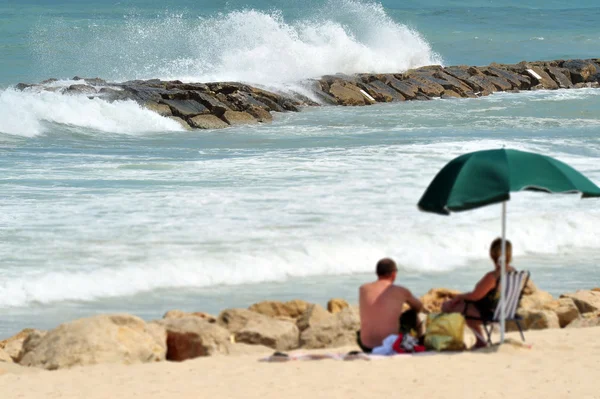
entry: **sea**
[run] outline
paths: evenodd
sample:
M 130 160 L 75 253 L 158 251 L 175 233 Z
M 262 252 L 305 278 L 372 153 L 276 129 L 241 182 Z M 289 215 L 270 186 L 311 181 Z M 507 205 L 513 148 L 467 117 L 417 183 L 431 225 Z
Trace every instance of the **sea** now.
M 600 184 L 600 89 L 591 89 L 497 93 L 484 98 L 403 102 L 360 107 L 313 106 L 296 113 L 275 113 L 273 123 L 214 131 L 190 131 L 131 102 L 109 102 L 47 90 L 18 92 L 16 83 L 59 79 L 45 86 L 57 89 L 72 84 L 75 76 L 116 81 L 157 78 L 194 82 L 233 81 L 249 83 L 275 91 L 304 90 L 308 79 L 336 73 L 394 73 L 425 65 L 481 65 L 541 60 L 600 57 L 600 6 L 597 0 L 273 0 L 87 0 L 0 0 L 0 339 L 27 327 L 50 329 L 63 322 L 100 313 L 130 313 L 152 321 L 171 309 L 217 313 L 225 308 L 245 307 L 262 300 L 302 299 L 322 304 L 337 296 L 356 304 L 358 285 L 374 279 L 375 264 L 381 257 L 392 257 L 399 265 L 398 281 L 420 296 L 435 286 L 468 291 L 492 265 L 487 254 L 490 242 L 501 234 L 501 208 L 498 204 L 445 217 L 418 211 L 416 203 L 438 170 L 461 153 L 502 147 L 542 153 L 561 159 Z M 508 203 L 507 234 L 514 247 L 514 267 L 531 271 L 535 284 L 554 295 L 600 286 L 600 199 L 515 192 Z

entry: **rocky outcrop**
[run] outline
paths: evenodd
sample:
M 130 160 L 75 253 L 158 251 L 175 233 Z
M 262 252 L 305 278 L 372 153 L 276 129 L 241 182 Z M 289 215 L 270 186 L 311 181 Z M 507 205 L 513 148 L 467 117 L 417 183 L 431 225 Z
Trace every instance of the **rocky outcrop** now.
M 309 306 L 303 314 L 297 319 L 296 324 L 300 332 L 301 332 L 333 316 L 331 313 L 318 304 L 314 304 Z
M 195 317 L 207 321 L 211 323 L 216 323 L 217 319 L 216 317 L 207 313 L 201 312 L 186 312 L 179 310 L 171 310 L 164 313 L 163 319 L 176 319 L 180 318 Z
M 198 357 L 229 353 L 230 337 L 230 332 L 226 329 L 204 318 L 196 316 L 178 317 L 172 317 L 153 322 L 166 330 L 166 344 L 167 348 L 166 359 L 172 361 L 182 361 Z
M 164 318 L 147 324 L 135 316 L 123 315 L 111 315 L 97 316 L 64 324 L 49 332 L 28 329 L 0 343 L 0 362 L 18 362 L 22 365 L 54 369 L 101 363 L 119 363 L 123 364 L 164 360 L 181 361 L 204 356 L 246 354 L 260 355 L 274 350 L 315 349 L 356 345 L 356 332 L 360 327 L 359 309 L 340 298 L 330 300 L 328 306 L 334 313 L 317 304 L 296 300 L 286 302 L 264 301 L 253 305 L 248 309 L 226 309 L 216 317 L 205 313 L 174 310 L 165 313 Z M 566 294 L 556 299 L 530 282 L 525 288 L 518 312 L 524 330 L 536 330 L 556 328 L 574 328 L 600 326 L 600 312 L 598 300 L 600 289 L 584 290 Z M 453 298 L 458 292 L 442 288 L 429 290 L 421 299 L 427 310 L 436 312 L 444 301 Z M 507 331 L 517 331 L 516 324 L 507 322 Z
M 571 298 L 559 298 L 558 300 L 550 302 L 544 305 L 545 309 L 553 311 L 557 315 L 559 322 L 560 327 L 563 328 L 570 324 L 573 321 L 579 318 L 581 315 L 579 310 Z
M 235 333 L 235 343 L 241 343 L 261 345 L 281 351 L 289 350 L 298 348 L 299 344 L 299 330 L 295 323 L 263 316 L 263 317 L 252 319 L 243 327 Z
M 560 328 L 560 324 L 559 319 L 557 315 L 554 311 L 548 310 L 543 310 L 532 309 L 528 310 L 519 310 L 519 315 L 523 318 L 522 323 L 523 329 L 528 330 L 536 330 L 554 328 Z M 507 330 L 515 331 L 514 327 L 510 329 L 507 328 Z
M 561 295 L 561 298 L 568 298 L 572 299 L 581 314 L 582 313 L 596 312 L 600 311 L 600 292 L 591 290 L 580 290 L 574 293 L 569 293 Z
M 264 301 L 254 304 L 249 307 L 249 310 L 266 316 L 293 319 L 299 318 L 306 310 L 311 305 L 307 302 L 302 300 L 292 300 L 284 303 L 277 301 Z
M 348 302 L 343 299 L 339 298 L 334 298 L 330 300 L 329 300 L 327 304 L 327 310 L 331 313 L 338 313 L 344 309 L 349 307 L 349 306 Z
M 226 309 L 220 313 L 217 319 L 217 323 L 221 326 L 225 328 L 231 333 L 235 334 L 236 333 L 245 326 L 248 322 L 257 318 L 265 317 L 265 316 L 255 312 L 245 309 Z
M 59 91 L 65 94 L 104 99 L 108 101 L 131 100 L 163 116 L 173 118 L 186 129 L 219 129 L 231 126 L 264 123 L 272 121 L 272 112 L 298 111 L 300 107 L 322 104 L 352 106 L 363 106 L 383 102 L 395 102 L 413 100 L 468 98 L 487 96 L 493 92 L 567 88 L 600 87 L 600 63 L 597 59 L 523 62 L 516 64 L 493 64 L 481 67 L 460 65 L 444 67 L 437 65 L 427 66 L 393 74 L 330 75 L 304 82 L 318 103 L 297 92 L 277 93 L 235 82 L 198 83 L 186 83 L 179 81 L 137 80 L 120 83 L 110 83 L 98 78 L 86 79 L 75 77 L 78 83 L 67 87 L 45 86 L 48 81 L 37 84 L 20 83 L 14 87 L 19 90 L 38 90 Z
M 15 335 L 7 339 L 0 342 L 0 349 L 2 350 L 16 362 L 20 359 L 24 341 L 31 335 L 35 334 L 38 336 L 42 336 L 47 333 L 44 331 L 28 328 L 21 331 Z
M 420 298 L 420 300 L 423 304 L 424 310 L 430 313 L 437 313 L 441 312 L 441 307 L 443 303 L 454 298 L 456 295 L 460 294 L 460 291 L 447 289 L 443 288 L 435 288 L 428 291 L 425 295 Z
M 0 362 L 13 363 L 13 358 L 7 353 L 2 349 L 0 347 Z
M 20 361 L 21 365 L 40 367 L 50 370 L 102 363 L 116 363 L 125 364 L 160 361 L 165 359 L 166 351 L 166 338 L 164 328 L 151 324 L 147 324 L 140 318 L 129 315 L 100 315 L 63 324 L 43 336 L 35 332 L 29 335 L 23 344 L 23 349 Z
M 596 313 L 588 313 L 590 314 L 585 314 L 581 316 L 567 325 L 567 328 L 578 328 L 595 327 L 600 326 L 600 314 Z
M 358 312 L 350 306 L 326 319 L 308 328 L 301 333 L 300 340 L 300 347 L 308 349 L 315 349 L 355 345 L 356 341 L 356 332 L 360 326 L 360 320 Z
M 292 304 L 298 304 L 297 301 L 286 302 L 292 307 L 286 308 L 283 303 L 274 301 L 265 301 L 250 307 L 252 308 L 262 310 L 269 315 L 246 309 L 228 309 L 220 313 L 217 323 L 228 330 L 233 335 L 235 343 L 241 343 L 261 345 L 279 350 L 286 350 L 298 348 L 299 330 L 291 315 L 298 314 L 292 310 L 296 308 Z

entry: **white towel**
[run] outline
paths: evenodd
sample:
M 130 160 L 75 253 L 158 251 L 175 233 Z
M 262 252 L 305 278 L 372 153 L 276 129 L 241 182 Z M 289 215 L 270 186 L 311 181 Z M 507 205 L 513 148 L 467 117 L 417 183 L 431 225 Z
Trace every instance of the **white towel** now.
M 381 346 L 376 347 L 372 349 L 372 354 L 377 355 L 384 355 L 386 356 L 395 354 L 397 353 L 393 350 L 393 346 L 394 342 L 398 339 L 398 334 L 393 334 L 391 335 L 390 335 L 384 339 Z

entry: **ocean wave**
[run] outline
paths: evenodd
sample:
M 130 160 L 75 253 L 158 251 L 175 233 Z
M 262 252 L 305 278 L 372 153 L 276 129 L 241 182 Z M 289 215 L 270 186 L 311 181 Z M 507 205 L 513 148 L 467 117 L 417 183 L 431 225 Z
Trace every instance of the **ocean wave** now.
M 471 222 L 465 223 L 464 217 L 433 229 L 429 223 L 438 223 L 440 219 L 425 218 L 427 225 L 404 226 L 390 232 L 388 236 L 358 237 L 342 241 L 325 239 L 275 245 L 270 250 L 246 252 L 242 250 L 226 254 L 199 253 L 193 256 L 187 251 L 178 251 L 162 246 L 164 252 L 173 256 L 169 259 L 148 259 L 145 263 L 87 269 L 83 267 L 27 272 L 23 269 L 13 274 L 6 272 L 0 279 L 0 288 L 3 294 L 0 300 L 0 308 L 23 306 L 39 303 L 43 304 L 61 301 L 91 301 L 103 298 L 128 296 L 160 289 L 191 288 L 283 281 L 298 277 L 343 275 L 359 273 L 372 273 L 376 260 L 384 256 L 392 256 L 405 272 L 422 274 L 447 272 L 487 261 L 487 249 L 491 240 L 500 234 L 500 212 L 495 217 L 471 217 Z M 528 268 L 532 266 L 519 264 L 519 257 L 527 256 L 531 258 L 536 254 L 562 256 L 595 248 L 598 238 L 595 226 L 600 222 L 600 215 L 581 212 L 565 212 L 560 218 L 555 212 L 537 213 L 530 215 L 512 211 L 509 205 L 509 236 L 515 247 L 515 264 Z M 570 267 L 564 260 L 556 267 Z
M 64 69 L 66 62 L 73 74 L 86 74 L 116 80 L 151 78 L 176 79 L 187 81 L 240 81 L 271 86 L 336 73 L 379 72 L 400 72 L 409 68 L 442 63 L 440 58 L 417 31 L 394 21 L 379 3 L 350 0 L 327 0 L 324 5 L 314 7 L 309 16 L 296 20 L 286 20 L 280 10 L 269 12 L 249 9 L 196 18 L 188 13 L 168 14 L 150 20 L 133 15 L 126 16 L 124 22 L 113 25 L 92 24 L 77 30 L 61 21 L 45 22 L 34 31 L 33 45 L 42 69 L 62 74 L 69 73 Z
M 298 277 L 372 273 L 375 261 L 389 255 L 408 273 L 423 274 L 444 273 L 486 262 L 489 242 L 500 234 L 500 206 L 492 206 L 444 217 L 416 211 L 416 202 L 441 165 L 461 153 L 502 146 L 503 140 L 472 140 L 409 145 L 269 150 L 258 155 L 249 150 L 234 150 L 230 157 L 222 157 L 222 149 L 203 149 L 211 161 L 176 163 L 178 167 L 160 170 L 117 168 L 128 160 L 82 159 L 81 175 L 93 182 L 96 178 L 146 181 L 160 178 L 164 183 L 144 191 L 110 190 L 99 195 L 81 193 L 83 185 L 52 192 L 60 197 L 52 201 L 4 201 L 0 224 L 20 227 L 3 237 L 0 255 L 7 260 L 18 242 L 36 241 L 35 247 L 24 246 L 14 267 L 6 263 L 0 276 L 0 308 L 70 300 L 90 301 L 102 298 L 126 296 L 162 289 L 211 287 L 286 280 Z M 525 192 L 513 195 L 508 205 L 508 237 L 513 241 L 516 265 L 531 268 L 518 260 L 539 255 L 560 257 L 555 266 L 565 268 L 590 252 L 597 255 L 600 215 L 594 199 L 581 200 L 575 195 L 552 195 Z M 511 148 L 548 153 L 576 167 L 595 181 L 600 181 L 596 157 L 567 154 L 551 139 L 511 143 Z M 59 179 L 61 171 L 42 169 L 8 177 L 13 180 L 44 177 L 49 180 Z M 33 203 L 39 215 L 46 215 L 40 225 L 30 222 Z M 24 187 L 29 196 L 43 190 Z
M 143 108 L 133 101 L 117 101 L 110 103 L 98 98 L 89 99 L 86 95 L 65 95 L 55 92 L 40 90 L 30 90 L 20 91 L 12 89 L 0 91 L 0 134 L 4 134 L 27 137 L 31 137 L 51 131 L 51 124 L 84 128 L 102 132 L 129 134 L 136 134 L 146 132 L 178 131 L 183 130 L 177 122 L 160 116 L 156 113 Z M 61 87 L 52 82 L 53 87 Z

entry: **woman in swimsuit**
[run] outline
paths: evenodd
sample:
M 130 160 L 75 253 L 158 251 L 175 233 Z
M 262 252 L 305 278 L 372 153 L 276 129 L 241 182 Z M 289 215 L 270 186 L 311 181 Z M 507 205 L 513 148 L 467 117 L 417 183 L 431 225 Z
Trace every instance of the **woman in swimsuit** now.
M 468 316 L 480 318 L 490 316 L 494 311 L 499 300 L 500 290 L 499 291 L 501 268 L 501 250 L 502 240 L 499 237 L 492 242 L 490 249 L 490 256 L 495 266 L 493 271 L 486 273 L 471 292 L 460 294 L 456 296 L 451 300 L 442 304 L 442 312 L 447 313 L 458 312 Z M 476 333 L 477 341 L 475 347 L 483 347 L 487 344 L 483 339 L 482 323 L 477 320 L 466 319 L 468 326 Z M 506 244 L 506 272 L 515 271 L 510 265 L 512 257 L 512 244 L 507 239 Z

